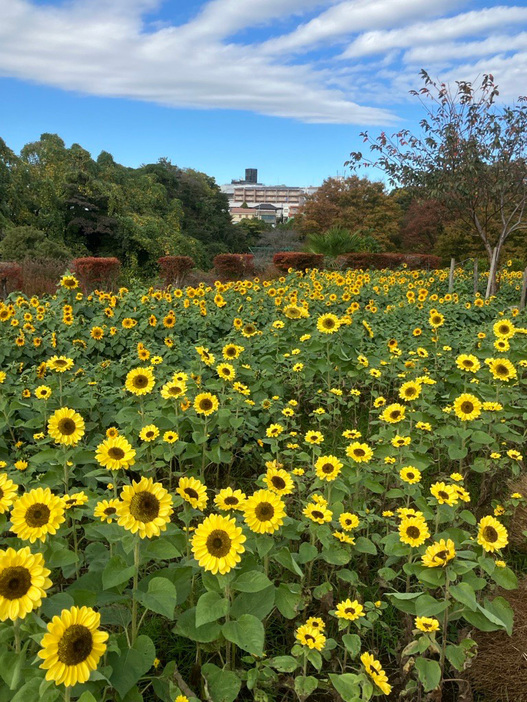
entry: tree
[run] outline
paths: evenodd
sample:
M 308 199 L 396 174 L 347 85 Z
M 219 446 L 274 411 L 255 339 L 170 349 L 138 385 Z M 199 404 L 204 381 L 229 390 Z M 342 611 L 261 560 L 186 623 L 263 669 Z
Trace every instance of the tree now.
M 438 240 L 443 232 L 444 223 L 449 219 L 447 207 L 434 199 L 416 199 L 412 201 L 402 219 L 401 226 L 401 245 L 404 250 L 417 253 L 430 253 L 434 251 Z
M 346 253 L 367 252 L 380 252 L 380 246 L 378 242 L 374 237 L 355 233 L 338 225 L 334 225 L 321 234 L 316 233 L 310 234 L 307 238 L 305 250 L 314 253 L 318 253 L 333 258 Z
M 494 100 L 500 94 L 491 74 L 485 75 L 477 89 L 468 81 L 456 81 L 456 88 L 432 80 L 426 71 L 421 70 L 424 85 L 419 91 L 411 90 L 411 94 L 419 98 L 427 114 L 420 122 L 422 133 L 415 135 L 404 129 L 389 137 L 383 132 L 373 140 L 367 132 L 360 133 L 375 157 L 367 158 L 360 152 L 352 152 L 346 164 L 354 167 L 375 166 L 387 174 L 392 185 L 401 185 L 444 203 L 453 214 L 470 226 L 481 239 L 489 259 L 490 270 L 486 297 L 494 294 L 496 287 L 496 274 L 503 245 L 512 234 L 527 227 L 523 217 L 527 200 L 527 99 L 521 96 L 515 105 L 498 107 Z
M 392 248 L 392 242 L 398 235 L 401 209 L 394 199 L 389 196 L 383 183 L 370 181 L 366 178 L 350 177 L 345 179 L 327 178 L 314 195 L 307 199 L 300 214 L 295 217 L 295 225 L 299 232 L 305 236 L 325 232 L 335 225 L 348 229 L 353 233 L 362 232 L 373 236 L 385 248 Z
M 22 261 L 26 259 L 44 259 L 48 258 L 63 261 L 67 261 L 71 256 L 71 252 L 63 243 L 55 241 L 47 237 L 43 231 L 27 226 L 21 226 L 17 227 L 12 227 L 7 229 L 3 238 L 0 242 L 0 258 L 7 261 Z

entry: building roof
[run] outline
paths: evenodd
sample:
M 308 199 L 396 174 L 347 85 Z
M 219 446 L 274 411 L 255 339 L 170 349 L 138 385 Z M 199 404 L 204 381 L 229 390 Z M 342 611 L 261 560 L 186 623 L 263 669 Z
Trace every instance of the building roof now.
M 254 212 L 255 208 L 254 208 L 235 207 L 230 209 L 230 213 L 238 214 L 249 213 Z

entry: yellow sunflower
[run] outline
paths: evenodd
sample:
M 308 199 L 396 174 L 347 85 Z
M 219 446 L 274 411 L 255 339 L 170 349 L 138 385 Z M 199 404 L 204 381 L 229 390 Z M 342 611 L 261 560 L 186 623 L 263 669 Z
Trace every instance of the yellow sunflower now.
M 422 557 L 422 564 L 428 567 L 440 567 L 445 566 L 448 562 L 454 558 L 456 554 L 454 542 L 450 539 L 446 540 L 442 539 L 439 541 L 434 543 L 428 547 Z
M 349 531 L 354 529 L 358 527 L 360 522 L 359 517 L 351 512 L 345 512 L 340 515 L 339 520 L 340 525 L 345 531 Z
M 343 466 L 342 462 L 336 457 L 332 455 L 322 456 L 318 458 L 315 464 L 315 471 L 318 478 L 324 481 L 334 481 L 341 471 Z
M 161 532 L 165 530 L 173 512 L 172 505 L 172 498 L 160 483 L 155 483 L 152 478 L 143 477 L 139 482 L 133 481 L 131 486 L 124 486 L 117 507 L 118 524 L 133 533 L 138 533 L 141 538 L 159 536 Z
M 181 477 L 176 492 L 195 509 L 204 510 L 208 500 L 208 497 L 206 493 L 207 489 L 205 485 L 199 480 L 193 477 Z
M 431 632 L 438 631 L 440 627 L 439 622 L 436 618 L 420 617 L 415 617 L 415 627 L 419 630 L 425 632 Z
M 294 490 L 295 484 L 289 473 L 285 470 L 276 466 L 272 461 L 268 467 L 266 474 L 263 479 L 269 490 L 273 491 L 279 496 L 291 494 Z
M 143 441 L 148 443 L 154 441 L 159 435 L 159 430 L 157 426 L 153 424 L 151 424 L 142 428 L 139 434 L 139 438 Z
M 324 504 L 318 503 L 312 503 L 307 505 L 302 511 L 302 514 L 309 519 L 314 522 L 322 525 L 323 524 L 331 521 L 333 515 L 332 511 L 327 508 Z
M 301 644 L 308 647 L 310 649 L 315 649 L 319 651 L 323 650 L 326 642 L 326 638 L 320 630 L 320 627 L 315 627 L 305 624 L 297 628 L 295 635 L 296 640 Z
M 248 526 L 253 532 L 262 534 L 275 532 L 282 525 L 286 515 L 284 503 L 276 493 L 269 490 L 262 489 L 257 491 L 251 496 L 247 498 L 243 506 L 244 518 Z
M 63 445 L 72 446 L 76 445 L 84 435 L 85 431 L 85 426 L 83 418 L 75 410 L 65 407 L 55 411 L 48 421 L 48 432 L 55 442 Z
M 54 370 L 56 372 L 62 373 L 72 368 L 74 364 L 73 359 L 63 356 L 53 356 L 45 363 L 50 370 Z
M 495 379 L 507 382 L 517 378 L 517 371 L 513 364 L 507 359 L 490 359 L 488 365 L 490 371 Z
M 477 357 L 471 354 L 461 354 L 456 360 L 457 367 L 463 370 L 475 373 L 478 371 L 481 365 Z
M 174 379 L 164 384 L 161 390 L 161 396 L 165 399 L 176 399 L 184 395 L 187 390 L 187 386 L 185 381 L 179 381 Z
M 356 441 L 346 447 L 346 452 L 347 456 L 351 458 L 354 462 L 359 463 L 368 463 L 371 459 L 373 455 L 372 449 L 365 443 Z
M 97 446 L 95 457 L 99 464 L 110 470 L 127 469 L 135 463 L 136 452 L 125 438 L 120 436 L 108 438 Z
M 217 508 L 224 511 L 237 510 L 242 510 L 247 496 L 239 489 L 233 490 L 230 486 L 221 490 L 215 498 L 214 502 Z
M 405 517 L 401 522 L 399 526 L 399 533 L 400 541 L 413 547 L 419 547 L 431 536 L 426 523 L 422 517 Z
M 26 493 L 15 502 L 11 512 L 12 531 L 21 539 L 28 540 L 33 543 L 38 539 L 44 542 L 48 534 L 55 534 L 60 526 L 65 521 L 64 510 L 64 504 L 62 498 L 53 494 L 49 488 L 39 487 Z
M 340 619 L 345 619 L 350 621 L 354 621 L 364 616 L 364 607 L 356 600 L 352 601 L 347 599 L 337 604 L 335 616 Z
M 41 385 L 42 386 L 38 386 L 34 391 L 34 394 L 37 399 L 43 399 L 47 400 L 51 396 L 52 392 L 51 388 L 49 386 Z
M 319 317 L 317 321 L 317 330 L 321 333 L 328 334 L 336 333 L 341 325 L 340 319 L 336 315 L 331 313 L 327 313 Z
M 44 660 L 39 667 L 46 670 L 46 680 L 53 681 L 58 685 L 63 684 L 67 687 L 86 682 L 90 678 L 91 671 L 96 670 L 100 659 L 106 651 L 106 642 L 109 635 L 99 629 L 100 621 L 100 614 L 95 612 L 91 607 L 73 607 L 69 610 L 62 610 L 61 615 L 54 617 L 47 627 L 48 631 L 41 640 L 41 648 L 37 655 Z
M 109 500 L 103 500 L 98 502 L 94 510 L 94 516 L 99 518 L 103 522 L 110 523 L 117 518 L 117 507 L 120 502 L 116 499 Z
M 227 363 L 221 363 L 216 366 L 216 370 L 219 377 L 225 380 L 229 381 L 233 381 L 236 376 L 236 372 L 234 368 L 231 364 Z
M 126 376 L 125 385 L 126 390 L 138 396 L 145 395 L 151 392 L 155 384 L 155 378 L 151 367 L 139 368 L 131 369 Z
M 504 548 L 508 543 L 508 535 L 506 527 L 492 516 L 486 516 L 480 520 L 478 527 L 479 527 L 477 539 L 477 543 L 483 547 L 485 551 L 492 552 Z
M 402 405 L 398 403 L 393 403 L 387 406 L 386 406 L 380 416 L 381 419 L 389 423 L 397 423 L 401 421 L 405 418 L 405 414 L 406 408 Z
M 496 322 L 493 326 L 493 331 L 495 335 L 500 338 L 507 339 L 513 337 L 516 331 L 514 325 L 508 319 L 503 319 Z
M 430 489 L 431 494 L 436 498 L 439 504 L 455 505 L 459 500 L 459 495 L 454 486 L 445 484 L 444 482 L 433 483 Z
M 406 482 L 410 484 L 414 484 L 420 482 L 421 478 L 421 472 L 416 468 L 412 466 L 405 466 L 400 470 L 399 474 L 401 479 Z
M 3 473 L 0 476 L 0 514 L 7 512 L 17 498 L 18 485 L 9 478 L 7 474 Z
M 242 532 L 242 528 L 236 525 L 236 519 L 214 514 L 210 514 L 197 528 L 192 538 L 192 551 L 200 566 L 214 574 L 218 573 L 223 574 L 227 573 L 241 561 L 241 554 L 245 549 L 243 545 L 246 539 Z
M 381 690 L 385 695 L 389 695 L 393 687 L 388 683 L 388 679 L 379 661 L 376 660 L 372 654 L 366 652 L 361 655 L 360 659 L 364 666 L 367 673 Z
M 219 406 L 219 402 L 217 396 L 207 392 L 208 393 L 202 393 L 197 395 L 194 401 L 194 408 L 197 414 L 202 414 L 208 416 L 212 414 L 217 411 Z
M 32 554 L 29 547 L 25 547 L 17 551 L 12 548 L 0 552 L 0 621 L 22 619 L 29 613 L 41 605 L 42 598 L 47 596 L 46 590 L 53 585 L 49 578 L 50 570 L 46 568 L 42 554 Z
M 454 410 L 457 417 L 464 421 L 471 421 L 478 418 L 480 416 L 482 408 L 482 402 L 472 394 L 464 393 L 454 400 Z
M 419 397 L 421 393 L 422 387 L 420 383 L 413 381 L 408 381 L 401 386 L 399 390 L 399 397 L 404 400 L 409 401 L 413 400 Z
M 243 351 L 244 351 L 244 347 L 231 343 L 225 345 L 222 350 L 222 353 L 225 360 L 230 360 L 238 358 Z

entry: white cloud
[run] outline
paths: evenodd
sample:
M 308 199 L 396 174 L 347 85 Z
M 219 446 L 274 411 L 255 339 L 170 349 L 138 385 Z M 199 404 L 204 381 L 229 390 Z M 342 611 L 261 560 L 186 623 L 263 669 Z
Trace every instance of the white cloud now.
M 458 12 L 469 0 L 315 0 L 208 0 L 187 23 L 177 26 L 166 23 L 155 29 L 143 19 L 168 0 L 76 0 L 58 5 L 37 5 L 30 0 L 0 0 L 0 74 L 86 94 L 142 100 L 179 108 L 235 109 L 310 122 L 370 125 L 387 125 L 397 118 L 390 109 L 406 93 L 409 83 L 417 84 L 416 64 L 459 78 L 458 70 L 475 72 L 461 76 L 469 80 L 480 72 L 494 72 L 504 90 L 526 83 L 527 70 L 525 55 L 527 10 L 521 7 L 495 7 L 464 13 Z M 270 40 L 242 43 L 234 40 L 240 31 L 265 25 Z M 333 57 L 335 43 L 349 43 L 344 55 Z M 280 33 L 287 18 L 299 24 L 292 32 Z

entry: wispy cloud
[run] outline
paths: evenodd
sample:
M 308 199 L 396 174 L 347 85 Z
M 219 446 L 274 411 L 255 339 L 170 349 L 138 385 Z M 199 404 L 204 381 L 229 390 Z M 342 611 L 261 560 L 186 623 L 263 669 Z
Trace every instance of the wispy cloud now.
M 0 0 L 0 75 L 94 95 L 137 99 L 180 108 L 235 109 L 310 122 L 385 125 L 395 121 L 396 93 L 415 77 L 417 63 L 452 75 L 458 68 L 457 78 L 470 79 L 479 72 L 493 71 L 506 90 L 515 90 L 527 78 L 525 58 L 527 9 L 520 6 L 496 6 L 466 12 L 468 0 L 233 0 L 209 0 L 185 24 L 160 26 L 144 23 L 161 4 L 161 0 L 75 0 L 67 4 L 37 5 L 30 0 Z M 266 40 L 240 42 L 240 31 L 265 27 Z M 294 27 L 290 32 L 282 29 L 286 20 Z

